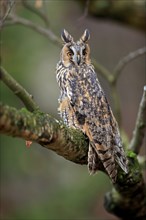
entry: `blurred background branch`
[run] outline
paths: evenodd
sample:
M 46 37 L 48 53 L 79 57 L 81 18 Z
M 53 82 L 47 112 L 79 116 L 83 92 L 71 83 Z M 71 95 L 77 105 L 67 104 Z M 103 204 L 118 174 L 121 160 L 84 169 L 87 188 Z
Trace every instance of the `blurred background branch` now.
M 98 73 L 102 75 L 106 80 L 108 83 L 111 83 L 113 79 L 113 77 L 111 73 L 108 69 L 105 69 L 107 68 L 103 66 L 99 63 L 93 58 L 92 60 L 93 66 L 94 64 L 95 69 L 97 72 Z
M 8 16 L 6 21 L 2 24 L 1 28 L 4 27 L 6 27 L 10 25 L 18 25 L 16 24 L 22 25 L 26 27 L 30 28 L 40 34 L 46 37 L 50 40 L 51 40 L 52 43 L 59 45 L 61 45 L 61 40 L 54 34 L 50 28 L 45 28 L 37 24 L 36 24 L 29 20 L 18 16 L 13 14 L 12 14 Z
M 22 0 L 22 3 L 24 6 L 25 7 L 29 10 L 37 15 L 45 22 L 47 28 L 48 27 L 49 27 L 50 24 L 47 14 L 42 11 L 41 8 L 43 7 L 39 7 L 39 8 L 32 5 L 30 1 L 26 0 Z M 45 5 L 43 3 L 42 1 L 42 5 Z
M 133 136 L 129 146 L 129 150 L 130 149 L 137 154 L 139 154 L 140 148 L 141 150 L 142 143 L 144 139 L 146 128 L 146 86 L 144 86 L 143 96 L 142 97 L 139 107 L 136 123 L 135 128 L 133 132 Z
M 119 61 L 119 63 L 118 63 L 113 71 L 114 77 L 113 77 L 114 79 L 112 80 L 117 81 L 119 76 L 123 69 L 126 65 L 127 64 L 134 60 L 135 59 L 146 53 L 146 47 L 142 47 L 144 48 L 139 48 L 138 50 L 131 52 Z
M 0 9 L 1 7 L 0 12 L 0 29 L 3 23 L 4 23 L 11 11 L 15 3 L 15 0 L 1 0 L 0 3 Z
M 23 103 L 29 111 L 34 111 L 39 109 L 38 105 L 34 102 L 32 95 L 29 94 L 15 79 L 2 67 L 0 67 L 0 80 L 2 80 L 13 92 Z
M 84 10 L 83 15 L 79 18 L 79 22 L 80 22 L 85 19 L 88 15 L 89 6 L 90 0 L 85 0 Z

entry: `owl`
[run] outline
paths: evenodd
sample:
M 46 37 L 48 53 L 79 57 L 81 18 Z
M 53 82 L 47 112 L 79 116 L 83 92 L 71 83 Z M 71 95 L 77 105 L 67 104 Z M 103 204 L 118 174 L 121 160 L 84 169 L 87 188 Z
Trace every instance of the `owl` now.
M 90 35 L 89 31 L 86 29 L 78 42 L 74 42 L 73 37 L 65 30 L 62 31 L 61 37 L 64 43 L 61 52 L 60 56 L 60 60 L 57 65 L 56 70 L 56 77 L 60 88 L 59 109 L 59 113 L 66 125 L 75 129 L 79 129 L 87 136 L 89 140 L 88 161 L 88 167 L 90 174 L 94 174 L 98 169 L 99 160 L 101 161 L 106 172 L 114 183 L 116 182 L 117 172 L 118 165 L 128 174 L 127 161 L 122 145 L 119 131 L 117 123 L 113 114 L 110 106 L 108 102 L 105 94 L 100 84 L 93 66 L 90 59 L 90 48 L 88 42 Z

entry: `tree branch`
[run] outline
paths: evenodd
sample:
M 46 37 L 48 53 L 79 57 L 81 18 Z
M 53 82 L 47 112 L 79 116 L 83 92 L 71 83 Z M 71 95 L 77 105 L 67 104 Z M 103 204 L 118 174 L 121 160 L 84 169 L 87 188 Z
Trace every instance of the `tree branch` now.
M 87 17 L 88 13 L 90 0 L 86 0 L 85 5 L 83 17 L 85 17 L 83 18 Z
M 133 132 L 133 136 L 131 141 L 130 144 L 129 149 L 133 150 L 136 154 L 138 154 L 140 150 L 144 137 L 146 128 L 146 86 L 144 86 L 143 96 L 142 97 L 138 112 L 135 128 Z
M 73 129 L 70 129 L 64 125 L 61 121 L 58 121 L 47 114 L 40 112 L 35 112 L 33 113 L 29 112 L 25 109 L 17 110 L 11 107 L 0 105 L 0 133 L 12 136 L 18 137 L 38 143 L 46 148 L 54 151 L 61 156 L 75 163 L 82 164 L 87 164 L 88 152 L 88 141 L 81 131 Z M 141 170 L 139 165 L 135 154 L 131 152 L 128 153 L 129 165 L 129 173 L 125 174 L 119 167 L 117 181 L 115 185 L 115 190 L 110 193 L 106 198 L 105 203 L 106 208 L 111 212 L 123 218 L 123 213 L 127 213 L 128 219 L 136 219 L 132 217 L 139 216 L 146 216 L 145 201 L 145 188 Z M 105 171 L 99 159 L 98 169 L 104 172 Z M 116 210 L 120 210 L 119 214 Z M 117 209 L 114 208 L 117 207 Z
M 79 19 L 79 21 L 83 21 L 88 15 L 89 6 L 90 0 L 86 0 L 83 14 Z
M 106 80 L 109 84 L 110 83 L 113 81 L 113 77 L 110 71 L 103 66 L 99 63 L 98 63 L 93 57 L 92 62 L 97 72 L 98 73 L 102 75 Z
M 20 16 L 12 15 L 12 14 L 8 16 L 8 19 L 10 20 L 6 20 L 4 24 L 3 23 L 2 27 L 6 27 L 10 25 L 15 25 L 17 24 L 22 25 L 26 27 L 28 27 L 35 31 L 51 40 L 53 43 L 59 45 L 57 46 L 61 46 L 62 44 L 61 40 L 52 32 L 50 28 L 48 29 L 42 27 L 37 24 L 34 23 L 24 18 L 18 17 Z
M 113 72 L 114 77 L 114 81 L 118 81 L 117 80 L 121 72 L 126 65 L 127 64 L 135 59 L 140 56 L 146 53 L 146 47 L 142 47 L 144 48 L 141 48 L 135 51 L 129 53 L 129 54 L 119 61 L 119 62 L 116 66 Z
M 47 114 L 41 112 L 37 112 L 31 113 L 25 109 L 17 110 L 14 108 L 7 106 L 0 105 L 0 133 L 16 137 L 18 137 L 35 142 L 40 144 L 44 147 L 54 151 L 68 160 L 81 164 L 87 164 L 88 141 L 83 134 L 83 133 L 77 130 L 68 128 L 60 121 L 58 121 Z
M 3 67 L 0 67 L 0 79 L 13 91 L 16 96 L 20 98 L 20 99 L 24 104 L 29 111 L 34 111 L 39 109 L 39 108 L 32 98 L 32 95 L 29 94 L 15 79 L 10 75 L 9 74 Z
M 2 18 L 0 16 L 0 27 L 1 27 L 3 23 L 4 23 L 11 11 L 15 3 L 15 0 L 11 1 L 7 2 L 9 1 L 2 0 L 4 1 L 1 0 L 0 7 L 1 5 L 1 13 L 4 14 L 2 13 L 3 7 L 8 9 L 6 11 Z
M 48 28 L 49 26 L 49 22 L 48 18 L 46 14 L 40 10 L 39 10 L 31 5 L 32 4 L 29 4 L 27 0 L 22 0 L 22 3 L 24 6 L 26 8 L 40 17 L 45 23 Z
M 106 194 L 105 199 L 104 205 L 107 211 L 119 217 L 124 220 L 131 220 L 129 219 L 136 220 L 145 220 L 146 218 L 146 208 L 145 210 L 146 204 L 146 186 L 145 186 L 141 171 L 141 167 L 140 167 L 137 159 L 137 155 L 132 152 L 128 152 L 129 165 L 129 172 L 128 176 L 125 177 L 123 181 L 119 173 L 117 183 L 113 189 L 112 190 L 112 191 Z

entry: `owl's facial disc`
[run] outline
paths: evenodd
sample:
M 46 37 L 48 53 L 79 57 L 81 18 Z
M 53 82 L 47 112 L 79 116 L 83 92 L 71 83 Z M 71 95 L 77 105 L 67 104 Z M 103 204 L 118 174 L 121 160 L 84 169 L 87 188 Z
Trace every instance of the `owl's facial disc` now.
M 82 63 L 84 59 L 83 49 L 80 45 L 76 44 L 70 47 L 70 48 L 72 51 L 72 62 L 77 65 L 80 65 L 81 61 Z

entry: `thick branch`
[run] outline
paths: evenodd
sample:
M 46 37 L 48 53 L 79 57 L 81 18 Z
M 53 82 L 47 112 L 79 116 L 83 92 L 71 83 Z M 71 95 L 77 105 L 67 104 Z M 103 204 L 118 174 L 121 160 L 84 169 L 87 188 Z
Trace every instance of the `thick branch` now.
M 11 107 L 0 105 L 0 133 L 12 136 L 18 137 L 35 142 L 40 144 L 44 147 L 50 149 L 54 151 L 68 160 L 81 164 L 87 164 L 88 141 L 82 133 L 74 129 L 68 129 L 62 122 L 58 121 L 47 114 L 42 113 L 38 112 L 32 113 L 25 109 L 17 110 Z
M 32 95 L 29 94 L 15 79 L 10 75 L 9 74 L 3 67 L 0 67 L 0 79 L 13 91 L 15 95 L 19 97 L 20 99 L 24 104 L 29 111 L 33 111 L 38 109 L 38 106 L 37 105 L 32 98 Z
M 139 108 L 136 122 L 135 128 L 133 132 L 133 135 L 132 139 L 130 143 L 129 149 L 133 150 L 136 154 L 138 154 L 140 150 L 144 137 L 146 128 L 146 86 L 144 86 L 144 90 L 143 94 Z
M 145 220 L 146 218 L 146 187 L 144 183 L 144 180 L 142 176 L 141 169 L 137 160 L 137 156 L 133 152 L 129 152 L 128 154 L 129 164 L 129 169 L 130 171 L 128 175 L 123 180 L 122 176 L 118 175 L 118 178 L 117 183 L 111 192 L 107 193 L 105 197 L 105 204 L 104 204 L 107 211 L 119 217 L 124 220 Z
M 54 151 L 68 160 L 72 161 L 79 164 L 87 164 L 88 146 L 88 141 L 82 132 L 74 129 L 70 129 L 66 127 L 63 123 L 58 121 L 47 114 L 40 112 L 29 113 L 26 109 L 17 110 L 11 107 L 0 105 L 0 133 L 12 136 L 18 137 L 38 143 L 44 147 L 50 149 Z M 143 216 L 146 214 L 145 205 L 145 187 L 140 168 L 134 153 L 128 153 L 129 165 L 129 173 L 125 174 L 119 167 L 117 181 L 115 185 L 116 191 L 111 193 L 106 200 L 105 206 L 109 211 L 114 213 L 119 216 L 123 216 L 124 210 L 128 215 L 129 219 L 134 219 L 133 216 Z M 105 172 L 100 162 L 100 160 L 98 165 L 99 169 Z M 123 210 L 118 213 L 116 213 L 116 210 Z M 114 207 L 118 207 L 118 209 L 114 209 Z

